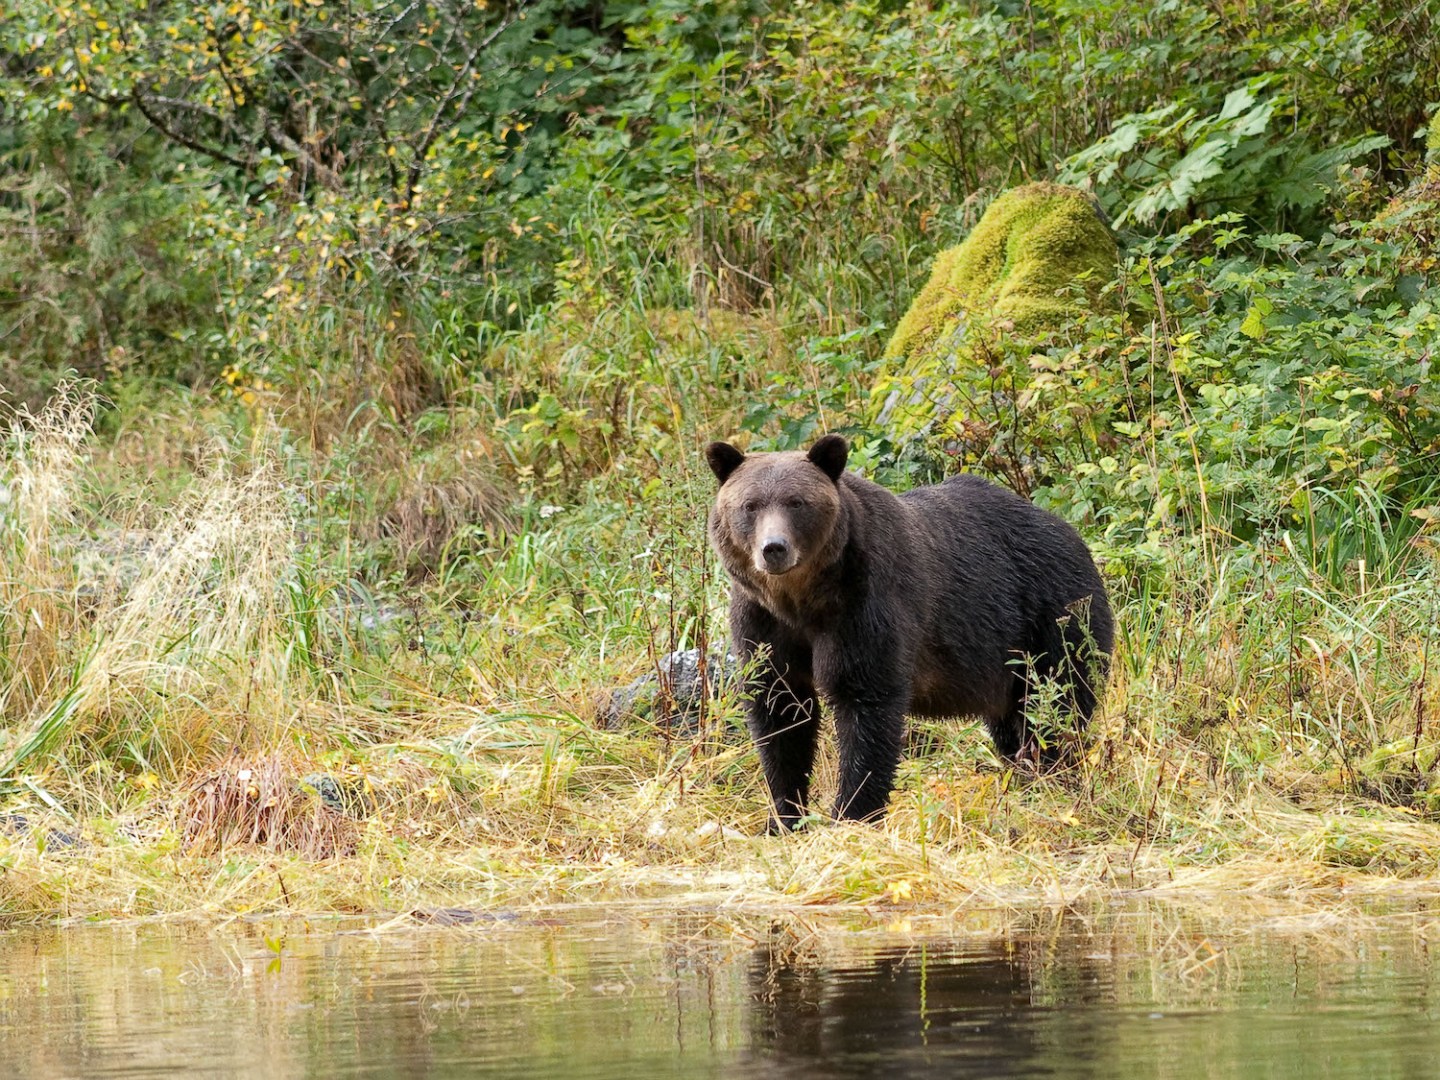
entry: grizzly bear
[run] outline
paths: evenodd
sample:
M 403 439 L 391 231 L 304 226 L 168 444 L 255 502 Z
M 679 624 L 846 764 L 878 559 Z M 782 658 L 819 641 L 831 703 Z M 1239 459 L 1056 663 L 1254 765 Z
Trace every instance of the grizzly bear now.
M 746 709 L 773 803 L 772 832 L 792 828 L 805 816 L 822 698 L 833 713 L 839 748 L 838 818 L 869 820 L 885 812 L 902 748 L 905 717 L 982 717 L 1003 760 L 1052 764 L 1064 757 L 1067 739 L 1041 739 L 1026 717 L 1027 700 L 1041 680 L 1050 679 L 1077 730 L 1089 722 L 1113 646 L 1113 620 L 1103 583 L 1085 542 L 1070 525 L 1019 496 L 974 476 L 961 475 L 899 495 L 845 470 L 849 447 L 843 438 L 829 434 L 806 451 L 745 454 L 725 442 L 711 443 L 706 456 L 720 486 L 709 520 L 710 538 L 731 580 L 730 618 L 733 648 L 751 672 Z

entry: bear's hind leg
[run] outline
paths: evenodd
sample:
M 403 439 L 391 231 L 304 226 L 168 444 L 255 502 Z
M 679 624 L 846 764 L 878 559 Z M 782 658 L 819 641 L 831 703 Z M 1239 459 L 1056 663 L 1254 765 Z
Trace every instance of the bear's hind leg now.
M 1027 685 L 1025 674 L 1029 672 L 1027 660 L 1024 669 L 1017 663 L 1010 667 L 1010 682 L 1002 712 L 982 716 L 997 755 L 1005 765 L 1015 765 L 1025 753 L 1030 750 L 1030 731 L 1025 712 Z
M 1007 764 L 1014 764 L 1020 755 L 1027 731 L 1022 699 L 1017 703 L 1013 704 L 1010 710 L 1001 717 L 985 717 L 985 724 L 998 756 Z
M 1045 674 L 1060 686 L 1059 705 L 1066 723 L 1041 749 L 1040 762 L 1047 767 L 1060 766 L 1072 763 L 1078 758 L 1086 731 L 1098 703 L 1098 689 L 1104 686 L 1113 634 L 1108 607 L 1092 613 L 1089 601 L 1077 608 L 1073 606 L 1068 616 L 1057 621 L 1059 656 Z

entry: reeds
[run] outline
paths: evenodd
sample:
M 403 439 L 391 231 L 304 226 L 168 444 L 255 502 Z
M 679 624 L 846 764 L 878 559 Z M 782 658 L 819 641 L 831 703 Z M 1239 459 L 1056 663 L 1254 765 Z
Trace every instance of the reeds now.
M 17 511 L 4 525 L 11 558 L 0 594 L 9 627 L 22 626 L 0 687 L 10 739 L 0 763 L 0 783 L 13 786 L 24 772 L 39 772 L 68 745 L 83 740 L 92 754 L 129 756 L 131 764 L 154 770 L 163 759 L 172 770 L 205 758 L 214 739 L 224 745 L 245 744 L 252 736 L 268 741 L 287 712 L 289 659 L 281 584 L 294 569 L 295 532 L 277 475 L 262 459 L 236 473 L 218 456 L 136 544 L 119 543 L 120 530 L 92 534 L 75 527 L 75 502 L 84 485 L 88 465 L 84 443 L 95 397 L 72 385 L 36 417 L 23 417 L 14 425 L 5 462 L 9 502 Z M 109 573 L 83 582 L 76 573 L 82 547 L 90 545 L 97 561 L 116 560 Z

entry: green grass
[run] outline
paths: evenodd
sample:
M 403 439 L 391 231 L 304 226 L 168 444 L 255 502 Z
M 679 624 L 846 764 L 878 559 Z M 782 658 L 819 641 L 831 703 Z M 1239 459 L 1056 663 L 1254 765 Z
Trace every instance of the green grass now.
M 1440 593 L 1426 517 L 1387 509 L 1374 495 L 1317 494 L 1327 530 L 1167 549 L 1138 573 L 1117 559 L 1109 581 L 1121 627 L 1114 674 L 1083 759 L 1068 773 L 1038 777 L 1002 769 L 975 723 L 924 724 L 883 825 L 815 825 L 797 837 L 764 838 L 765 796 L 734 698 L 719 700 L 704 736 L 687 739 L 638 720 L 620 732 L 595 727 L 595 697 L 647 670 L 667 650 L 723 639 L 725 586 L 703 536 L 711 483 L 698 450 L 786 384 L 790 419 L 804 419 L 822 382 L 800 325 L 627 309 L 591 324 L 560 316 L 509 339 L 489 356 L 487 377 L 447 388 L 440 403 L 397 411 L 382 388 L 340 422 L 305 405 L 312 390 L 277 390 L 251 402 L 227 388 L 122 399 L 90 435 L 91 393 L 71 386 L 38 418 L 19 420 L 4 448 L 0 589 L 1 810 L 27 816 L 32 827 L 0 832 L 0 917 L 13 920 L 189 913 L 388 912 L 433 904 L 517 905 L 634 898 L 774 907 L 881 904 L 943 911 L 974 900 L 1012 904 L 1125 894 L 1335 896 L 1433 889 L 1440 849 L 1433 616 Z M 337 810 L 304 777 L 330 776 L 347 799 Z M 834 781 L 829 749 L 820 764 L 820 805 Z M 82 845 L 56 845 L 53 830 L 79 834 Z M 748 359 L 764 348 L 770 375 Z

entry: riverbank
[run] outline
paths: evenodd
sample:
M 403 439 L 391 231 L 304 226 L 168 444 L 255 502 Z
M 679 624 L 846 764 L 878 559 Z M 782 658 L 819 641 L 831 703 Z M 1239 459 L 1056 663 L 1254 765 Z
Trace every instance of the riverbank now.
M 1320 908 L 1356 897 L 1428 894 L 1440 881 L 1440 792 L 1434 788 L 1436 687 L 1430 652 L 1438 584 L 1424 535 L 1400 544 L 1377 518 L 1357 543 L 1390 553 L 1323 577 L 1291 537 L 1156 547 L 1139 573 L 1130 559 L 1105 559 L 1120 631 L 1110 684 L 1083 757 L 1071 771 L 1040 776 L 1003 769 L 976 724 L 918 723 L 887 819 L 876 827 L 816 823 L 796 837 L 764 838 L 765 798 L 734 688 L 719 682 L 682 712 L 660 692 L 615 709 L 609 692 L 647 674 L 673 648 L 719 649 L 726 597 L 702 533 L 711 486 L 700 461 L 669 464 L 643 484 L 618 468 L 563 502 L 520 501 L 508 525 L 449 523 L 437 569 L 384 573 L 385 538 L 363 530 L 386 515 L 335 479 L 348 457 L 290 453 L 285 429 L 247 411 L 248 445 L 218 443 L 237 418 L 196 396 L 170 399 L 194 412 L 111 411 L 94 435 L 95 399 L 79 388 L 12 433 L 7 463 L 4 701 L 9 725 L 0 746 L 0 917 L 9 923 L 164 915 L 395 913 L 637 900 L 783 909 L 861 905 L 943 912 L 970 905 L 1064 904 L 1115 897 L 1240 895 L 1297 899 Z M 834 785 L 829 739 L 818 772 L 818 806 Z
M 35 811 L 0 835 L 0 916 L 6 924 L 179 916 L 205 918 L 352 914 L 423 921 L 435 910 L 465 911 L 479 921 L 503 911 L 545 912 L 567 905 L 633 904 L 657 911 L 690 909 L 918 918 L 975 908 L 1090 905 L 1155 900 L 1201 905 L 1274 904 L 1300 916 L 1345 917 L 1374 904 L 1426 903 L 1436 896 L 1440 825 L 1333 790 L 1309 773 L 1213 773 L 1203 746 L 1155 747 L 1102 721 L 1090 759 L 1072 775 L 1023 778 L 995 767 L 977 729 L 956 728 L 950 745 L 908 760 L 888 819 L 878 826 L 816 824 L 789 838 L 760 836 L 765 812 L 750 749 L 739 739 L 665 747 L 653 734 L 604 735 L 571 721 L 523 717 L 466 729 L 464 740 L 396 745 L 355 755 L 349 776 L 363 796 L 353 811 L 332 809 L 310 790 L 284 797 L 275 785 L 299 783 L 299 761 L 233 759 L 201 776 L 185 778 L 175 796 L 125 783 L 101 791 L 114 807 L 85 821 Z

